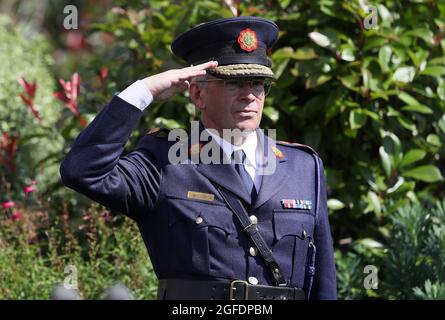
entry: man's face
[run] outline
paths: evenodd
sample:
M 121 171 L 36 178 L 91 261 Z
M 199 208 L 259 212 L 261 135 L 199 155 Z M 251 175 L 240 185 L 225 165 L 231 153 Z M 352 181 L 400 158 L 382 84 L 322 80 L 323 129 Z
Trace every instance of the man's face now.
M 249 78 L 229 80 L 223 80 L 209 76 L 207 86 L 202 90 L 201 97 L 202 122 L 206 128 L 213 128 L 217 130 L 221 133 L 223 129 L 238 129 L 242 131 L 252 131 L 258 128 L 261 120 L 265 96 L 263 84 L 265 79 Z

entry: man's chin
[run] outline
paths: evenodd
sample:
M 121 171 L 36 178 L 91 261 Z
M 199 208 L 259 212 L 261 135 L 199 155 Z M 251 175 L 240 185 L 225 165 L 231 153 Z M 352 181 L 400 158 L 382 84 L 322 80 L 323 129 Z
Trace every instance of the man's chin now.
M 249 132 L 254 131 L 256 130 L 258 126 L 256 123 L 257 122 L 249 121 L 245 121 L 241 122 L 238 122 L 233 129 L 237 129 L 243 132 Z

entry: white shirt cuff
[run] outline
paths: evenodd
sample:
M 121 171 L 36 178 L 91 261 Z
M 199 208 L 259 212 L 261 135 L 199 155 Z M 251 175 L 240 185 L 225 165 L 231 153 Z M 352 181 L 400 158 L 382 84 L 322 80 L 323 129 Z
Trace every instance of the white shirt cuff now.
M 118 94 L 119 97 L 129 103 L 136 107 L 142 111 L 153 101 L 153 97 L 150 91 L 141 80 L 138 80 L 132 84 L 124 90 Z

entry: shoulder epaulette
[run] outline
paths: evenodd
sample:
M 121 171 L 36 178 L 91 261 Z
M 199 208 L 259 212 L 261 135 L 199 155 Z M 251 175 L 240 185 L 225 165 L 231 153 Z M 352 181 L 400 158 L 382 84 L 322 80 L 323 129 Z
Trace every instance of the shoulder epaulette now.
M 147 133 L 147 135 L 150 135 L 156 137 L 163 138 L 167 138 L 169 134 L 170 130 L 166 128 L 151 128 Z
M 286 146 L 298 148 L 312 154 L 318 155 L 318 154 L 314 149 L 307 145 L 298 143 L 294 143 L 283 141 L 277 141 L 277 144 L 284 145 Z

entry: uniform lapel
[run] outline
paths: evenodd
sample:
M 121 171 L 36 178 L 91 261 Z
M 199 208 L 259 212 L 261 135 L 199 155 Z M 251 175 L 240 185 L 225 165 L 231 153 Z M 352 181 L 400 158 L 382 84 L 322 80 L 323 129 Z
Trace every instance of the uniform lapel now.
M 251 205 L 251 198 L 246 189 L 243 183 L 239 174 L 235 171 L 234 165 L 228 164 L 209 164 L 197 163 L 197 170 L 211 181 L 220 185 L 229 190 L 246 202 L 247 204 Z M 226 157 L 223 150 L 220 147 L 220 163 L 223 163 L 223 157 Z M 199 124 L 199 129 L 200 135 L 204 128 L 201 122 Z M 210 143 L 211 139 L 203 144 Z M 191 142 L 189 139 L 189 146 Z
M 239 197 L 243 200 L 250 205 L 251 203 L 251 199 L 239 175 L 235 170 L 233 165 L 225 164 L 199 164 L 197 168 L 198 171 L 205 176 L 210 180 L 220 185 L 229 190 Z
M 275 157 L 276 158 L 270 161 L 276 160 L 276 164 L 275 171 L 271 174 L 263 175 L 260 189 L 257 197 L 253 204 L 252 209 L 254 210 L 259 207 L 266 202 L 271 198 L 284 186 L 287 179 L 291 171 L 288 167 L 289 163 L 287 162 L 284 154 L 276 155 L 271 147 L 276 147 L 276 142 L 259 131 L 260 141 L 264 144 L 261 144 L 264 146 L 263 153 L 266 158 L 267 154 Z

